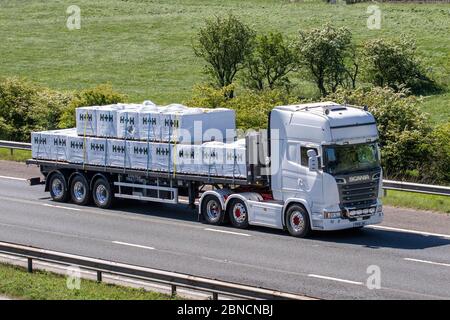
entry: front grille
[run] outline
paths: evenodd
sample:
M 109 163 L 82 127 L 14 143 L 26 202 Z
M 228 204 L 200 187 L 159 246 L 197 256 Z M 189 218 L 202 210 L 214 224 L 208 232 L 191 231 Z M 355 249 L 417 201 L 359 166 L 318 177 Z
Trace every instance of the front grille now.
M 378 193 L 379 179 L 375 179 L 364 183 L 356 183 L 338 184 L 339 188 L 340 198 L 343 207 L 348 208 L 361 208 L 376 204 Z

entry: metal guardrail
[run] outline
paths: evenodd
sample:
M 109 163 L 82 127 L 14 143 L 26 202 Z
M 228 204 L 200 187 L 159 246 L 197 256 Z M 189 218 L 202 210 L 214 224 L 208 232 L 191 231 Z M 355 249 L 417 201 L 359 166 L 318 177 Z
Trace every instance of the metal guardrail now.
M 392 190 L 414 192 L 428 194 L 450 196 L 450 187 L 444 186 L 434 185 L 422 184 L 407 182 L 388 180 L 383 180 L 383 190 Z M 11 148 L 11 154 L 13 149 L 31 150 L 31 143 L 16 142 L 0 140 L 0 148 Z
M 405 191 L 421 193 L 436 195 L 450 196 L 450 187 L 444 186 L 434 185 L 422 184 L 406 182 L 387 180 L 383 180 L 383 190 L 392 190 Z
M 0 148 L 9 148 L 11 156 L 13 155 L 15 149 L 23 150 L 31 150 L 31 143 L 16 142 L 10 141 L 0 140 Z
M 3 148 L 16 149 L 27 150 L 31 150 L 31 143 L 17 142 L 10 141 L 0 140 L 0 147 Z
M 252 299 L 289 300 L 314 300 L 314 298 L 301 295 L 239 284 L 200 277 L 167 271 L 132 265 L 99 259 L 70 254 L 6 242 L 0 242 L 0 253 L 26 258 L 28 262 L 28 272 L 33 272 L 33 260 L 36 260 L 71 266 L 77 266 L 83 269 L 93 271 L 97 273 L 97 281 L 101 282 L 103 273 L 115 275 L 152 282 L 169 285 L 171 286 L 172 297 L 176 295 L 177 287 L 180 287 L 203 292 L 210 293 L 213 300 L 217 300 L 220 294 L 230 297 Z

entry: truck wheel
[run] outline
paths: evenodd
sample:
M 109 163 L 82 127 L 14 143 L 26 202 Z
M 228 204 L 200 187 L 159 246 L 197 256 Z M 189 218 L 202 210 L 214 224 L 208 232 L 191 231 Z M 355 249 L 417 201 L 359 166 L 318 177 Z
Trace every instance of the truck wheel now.
M 293 205 L 288 208 L 286 215 L 286 222 L 287 228 L 291 236 L 302 238 L 308 236 L 311 230 L 310 225 L 309 217 L 307 211 L 302 206 L 298 205 Z
M 244 229 L 248 227 L 248 212 L 247 208 L 245 204 L 242 200 L 238 199 L 232 199 L 228 207 L 228 214 L 231 222 L 234 227 Z
M 204 218 L 208 224 L 219 225 L 223 223 L 224 217 L 224 213 L 222 209 L 221 204 L 219 200 L 216 196 L 212 195 L 208 195 L 202 200 L 202 204 L 201 211 Z
M 89 203 L 91 195 L 90 194 L 89 185 L 84 175 L 78 174 L 72 179 L 70 191 L 71 191 L 71 198 L 74 203 L 80 205 L 86 205 Z
M 68 198 L 68 192 L 65 177 L 60 173 L 55 173 L 50 176 L 49 186 L 50 194 L 53 200 L 59 202 L 67 202 Z
M 109 208 L 112 206 L 114 197 L 112 189 L 110 184 L 107 180 L 103 178 L 98 178 L 95 182 L 93 186 L 92 193 L 93 200 L 97 207 L 105 209 Z

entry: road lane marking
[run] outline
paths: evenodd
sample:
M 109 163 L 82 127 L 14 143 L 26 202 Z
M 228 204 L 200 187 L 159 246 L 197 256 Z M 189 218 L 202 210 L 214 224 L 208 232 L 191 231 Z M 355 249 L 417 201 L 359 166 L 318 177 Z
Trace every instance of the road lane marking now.
M 434 236 L 438 237 L 449 238 L 450 240 L 450 235 L 446 234 L 433 233 L 422 231 L 406 229 L 398 228 L 383 226 L 377 226 L 373 225 L 371 226 L 367 226 L 367 228 L 377 229 L 382 230 L 394 231 L 398 231 L 408 233 L 418 234 L 428 236 Z
M 8 176 L 1 176 L 0 174 L 0 178 L 5 179 L 13 180 L 22 181 L 27 181 L 27 179 L 23 178 L 14 177 Z
M 221 233 L 236 235 L 249 237 L 252 236 L 248 234 L 235 232 L 223 230 L 208 228 L 203 229 L 206 231 L 218 232 Z
M 73 208 L 64 206 L 54 205 L 45 203 L 40 205 L 54 208 L 63 209 L 77 211 L 81 211 L 81 209 L 77 208 Z
M 129 243 L 118 241 L 112 241 L 112 243 L 121 245 L 135 247 L 145 249 L 151 250 L 155 250 L 155 248 L 147 246 L 135 244 Z
M 450 267 L 450 264 L 444 263 L 436 262 L 425 260 L 416 259 L 412 258 L 404 258 L 404 260 L 408 261 L 419 262 L 428 264 L 437 265 L 441 266 Z
M 365 285 L 361 282 L 359 282 L 348 280 L 337 278 L 325 276 L 313 274 L 308 274 L 308 277 L 310 277 L 322 279 L 334 281 L 340 282 L 357 285 Z
M 175 222 L 168 218 L 147 215 L 145 212 L 137 212 L 125 211 L 128 209 L 122 208 L 118 208 L 123 211 L 116 212 L 113 210 L 108 210 L 95 208 L 85 207 L 78 212 L 82 214 L 94 214 L 102 216 L 111 217 L 128 220 L 156 223 L 173 226 L 178 226 L 184 228 L 201 229 L 205 228 L 201 225 L 194 221 L 190 222 Z M 36 201 L 16 198 L 1 196 L 0 194 L 0 200 L 11 202 L 21 203 L 29 205 L 42 205 L 42 201 Z

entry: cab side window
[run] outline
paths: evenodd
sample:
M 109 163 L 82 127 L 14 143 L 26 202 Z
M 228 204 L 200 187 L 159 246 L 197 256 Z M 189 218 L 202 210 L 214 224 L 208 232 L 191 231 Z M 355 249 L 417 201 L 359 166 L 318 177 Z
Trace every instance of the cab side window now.
M 287 159 L 290 161 L 298 164 L 299 162 L 299 145 L 300 144 L 296 143 L 289 142 L 287 148 Z
M 317 148 L 305 147 L 302 146 L 300 149 L 300 153 L 301 165 L 307 167 L 308 167 L 308 158 L 307 151 L 312 149 L 316 151 L 316 154 L 318 154 L 318 150 Z

